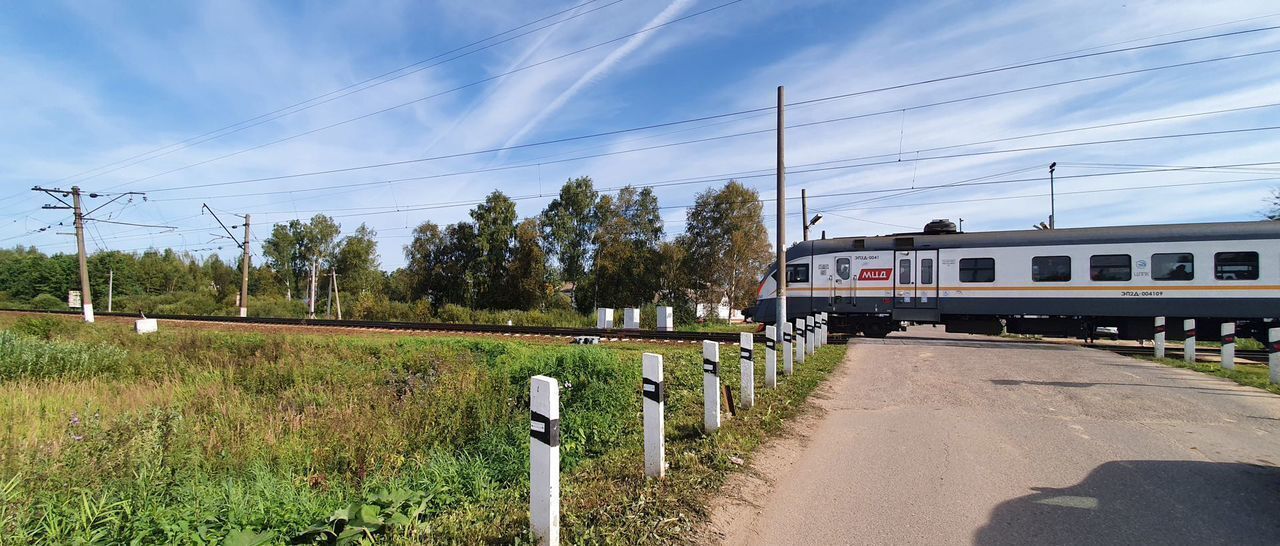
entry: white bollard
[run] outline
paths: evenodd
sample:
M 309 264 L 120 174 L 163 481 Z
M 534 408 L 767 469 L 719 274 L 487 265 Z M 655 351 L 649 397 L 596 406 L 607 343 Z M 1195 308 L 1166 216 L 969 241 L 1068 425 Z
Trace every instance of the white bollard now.
M 1270 383 L 1275 384 L 1280 384 L 1280 328 L 1270 328 L 1268 331 L 1268 344 L 1267 348 L 1268 354 L 1269 378 Z
M 640 309 L 636 308 L 624 308 L 624 329 L 635 330 L 640 328 Z
M 741 383 L 740 401 L 742 409 L 750 409 L 754 404 L 754 348 L 753 333 L 741 332 L 740 337 L 740 371 Z
M 1184 345 L 1184 361 L 1190 363 L 1195 363 L 1196 359 L 1196 342 L 1195 319 L 1184 319 L 1184 332 L 1185 336 Z
M 719 366 L 720 362 L 719 353 L 719 343 L 711 341 L 703 341 L 704 415 L 704 428 L 706 433 L 714 433 L 720 426 L 720 389 Z
M 596 327 L 599 329 L 613 329 L 613 309 L 609 308 L 597 308 L 597 323 Z
M 673 318 L 673 308 L 669 306 L 658 306 L 656 310 L 657 319 L 656 324 L 656 329 L 659 331 L 674 331 Z
M 816 350 L 817 346 L 816 340 L 815 319 L 814 315 L 810 315 L 805 318 L 806 338 L 806 350 L 809 355 L 813 355 Z
M 239 317 L 243 318 L 247 318 L 247 307 L 239 307 Z
M 530 438 L 530 528 L 542 546 L 557 545 L 559 541 L 560 509 L 559 454 L 559 408 L 558 383 L 556 379 L 540 375 L 531 378 L 530 393 L 530 409 L 531 421 Z
M 829 340 L 828 334 L 829 332 L 828 322 L 829 320 L 829 313 L 823 312 L 821 316 L 821 324 L 822 328 L 821 332 L 822 344 L 824 346 L 828 344 Z
M 794 338 L 793 325 L 789 322 L 783 324 L 782 345 L 782 349 L 784 360 L 784 366 L 783 371 L 784 375 L 789 376 L 793 374 L 793 350 Z
M 814 316 L 814 334 L 815 350 L 822 347 L 824 343 L 822 337 L 822 313 L 816 313 Z
M 665 426 L 664 411 L 666 395 L 663 368 L 663 356 L 645 352 L 642 357 L 643 363 L 643 409 L 644 431 L 645 473 L 648 477 L 662 478 L 665 472 L 665 439 L 664 434 Z
M 1154 317 L 1154 332 L 1153 341 L 1155 358 L 1165 358 L 1166 333 L 1166 321 L 1165 317 Z
M 765 367 L 765 388 L 771 389 L 776 388 L 777 368 L 777 357 L 776 346 L 777 330 L 775 326 L 765 326 L 765 333 L 766 356 Z
M 1220 352 L 1222 369 L 1235 370 L 1235 365 L 1234 361 L 1236 344 L 1235 335 L 1235 322 L 1226 322 L 1221 325 L 1221 348 Z
M 136 333 L 141 334 L 154 333 L 158 331 L 158 324 L 156 319 L 144 319 L 136 320 L 135 325 Z
M 805 321 L 802 317 L 795 320 L 794 331 L 795 331 L 796 355 L 796 364 L 802 364 L 805 362 L 807 353 L 806 346 L 806 330 Z

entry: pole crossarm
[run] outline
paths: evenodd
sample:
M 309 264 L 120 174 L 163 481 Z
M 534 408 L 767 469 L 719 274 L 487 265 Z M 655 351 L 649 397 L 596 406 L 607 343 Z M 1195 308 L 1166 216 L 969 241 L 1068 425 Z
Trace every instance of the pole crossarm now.
M 227 234 L 227 238 L 228 238 L 237 244 L 237 247 L 243 249 L 243 244 L 239 242 L 224 223 L 220 219 L 214 211 L 210 208 L 206 204 L 202 203 L 202 210 L 207 210 L 215 219 Z

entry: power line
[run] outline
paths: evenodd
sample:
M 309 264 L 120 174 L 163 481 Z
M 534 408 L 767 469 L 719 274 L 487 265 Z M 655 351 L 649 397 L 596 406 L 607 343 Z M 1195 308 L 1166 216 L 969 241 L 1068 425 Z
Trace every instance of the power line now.
M 235 156 L 347 124 L 472 87 L 579 54 L 642 34 L 649 32 L 742 2 L 744 0 L 731 0 L 721 4 L 668 21 L 647 27 L 635 32 L 517 68 L 443 91 L 334 123 L 226 154 L 122 183 L 118 187 L 152 179 Z
M 55 180 L 56 183 L 99 171 L 85 180 L 155 159 L 174 152 L 310 109 L 396 80 L 496 46 L 617 4 L 626 0 L 616 0 L 605 5 L 582 11 L 564 19 L 426 66 L 420 66 L 427 63 L 586 6 L 602 0 L 589 0 L 579 4 L 507 30 L 467 44 L 365 79 L 326 93 L 262 114 L 167 145 L 144 152 L 104 165 Z M 122 165 L 114 169 L 104 170 L 117 165 Z
M 190 189 L 194 187 L 212 187 L 212 185 L 222 185 L 260 182 L 325 174 L 346 173 L 353 170 L 376 169 L 400 165 L 413 164 L 417 162 L 432 161 L 478 155 L 502 151 L 517 150 L 524 148 L 564 142 L 576 141 L 587 138 L 595 138 L 636 131 L 689 123 L 696 121 L 721 118 L 738 115 L 758 113 L 762 111 L 772 110 L 774 106 L 765 106 L 758 109 L 741 110 L 727 113 L 673 121 L 660 124 L 646 125 L 640 127 L 612 130 L 608 132 L 588 134 L 582 136 L 552 139 L 552 141 L 534 142 L 509 146 L 490 148 L 486 150 L 452 153 L 448 155 L 436 156 L 410 160 L 382 162 L 378 164 L 356 166 L 352 168 L 332 169 L 276 176 L 267 176 L 263 178 L 240 180 L 224 183 L 200 184 L 187 185 L 187 187 L 161 188 L 152 189 L 152 192 L 169 191 L 176 189 Z M 900 90 L 907 87 L 921 86 L 925 84 L 942 82 L 982 75 L 1004 72 L 1011 70 L 1078 59 L 1091 58 L 1095 56 L 1116 54 L 1122 52 L 1134 51 L 1166 46 L 1233 36 L 1247 35 L 1247 33 L 1271 31 L 1279 26 L 1245 29 L 1238 31 L 1219 33 L 1215 35 L 1187 38 L 1180 40 L 1152 43 L 1148 45 L 1125 47 L 1121 49 L 1093 52 L 1086 54 L 1075 55 L 1064 58 L 1038 61 L 1031 63 L 1024 63 L 966 73 L 928 79 L 922 81 L 897 84 L 893 86 L 874 88 L 870 90 L 859 91 L 815 98 L 808 100 L 793 102 L 785 106 L 796 106 L 813 104 L 857 96 L 869 95 L 871 93 Z M 438 96 L 453 92 L 498 78 L 556 60 L 614 42 L 674 23 L 733 4 L 738 3 L 742 0 L 733 0 L 728 3 L 687 15 L 656 26 L 646 28 L 626 36 L 587 47 L 532 64 L 487 78 L 429 96 L 417 98 L 415 100 L 352 118 L 301 133 L 241 150 L 207 160 L 198 162 L 138 179 L 132 180 L 124 184 L 131 184 L 173 173 L 196 166 L 238 155 L 242 153 L 255 150 L 275 144 L 311 134 L 366 118 L 420 102 Z

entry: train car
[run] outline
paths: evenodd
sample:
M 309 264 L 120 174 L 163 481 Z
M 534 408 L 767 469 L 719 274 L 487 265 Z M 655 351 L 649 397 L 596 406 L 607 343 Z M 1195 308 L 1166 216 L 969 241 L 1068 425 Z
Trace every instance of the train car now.
M 1213 333 L 1223 322 L 1236 322 L 1238 335 L 1265 340 L 1265 330 L 1280 313 L 1280 222 L 1235 222 L 962 233 L 947 220 L 934 220 L 918 233 L 813 240 L 796 244 L 786 251 L 787 313 L 791 319 L 813 312 L 829 312 L 832 330 L 881 338 L 909 323 L 944 324 L 948 331 L 989 334 L 1010 333 L 1089 338 L 1100 328 L 1112 329 L 1122 339 L 1151 339 L 1154 316 L 1168 317 L 1169 339 L 1179 339 L 1181 319 L 1194 318 L 1200 331 Z M 758 304 L 750 313 L 756 322 L 773 323 L 776 319 L 777 289 L 775 265 L 760 282 Z

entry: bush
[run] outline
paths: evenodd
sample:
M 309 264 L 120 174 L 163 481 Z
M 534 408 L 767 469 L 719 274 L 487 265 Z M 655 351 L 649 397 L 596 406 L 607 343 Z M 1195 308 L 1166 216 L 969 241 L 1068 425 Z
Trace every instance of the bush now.
M 46 293 L 44 293 L 35 297 L 31 300 L 31 304 L 35 309 L 50 310 L 61 310 L 66 309 L 66 302 L 56 297 Z

